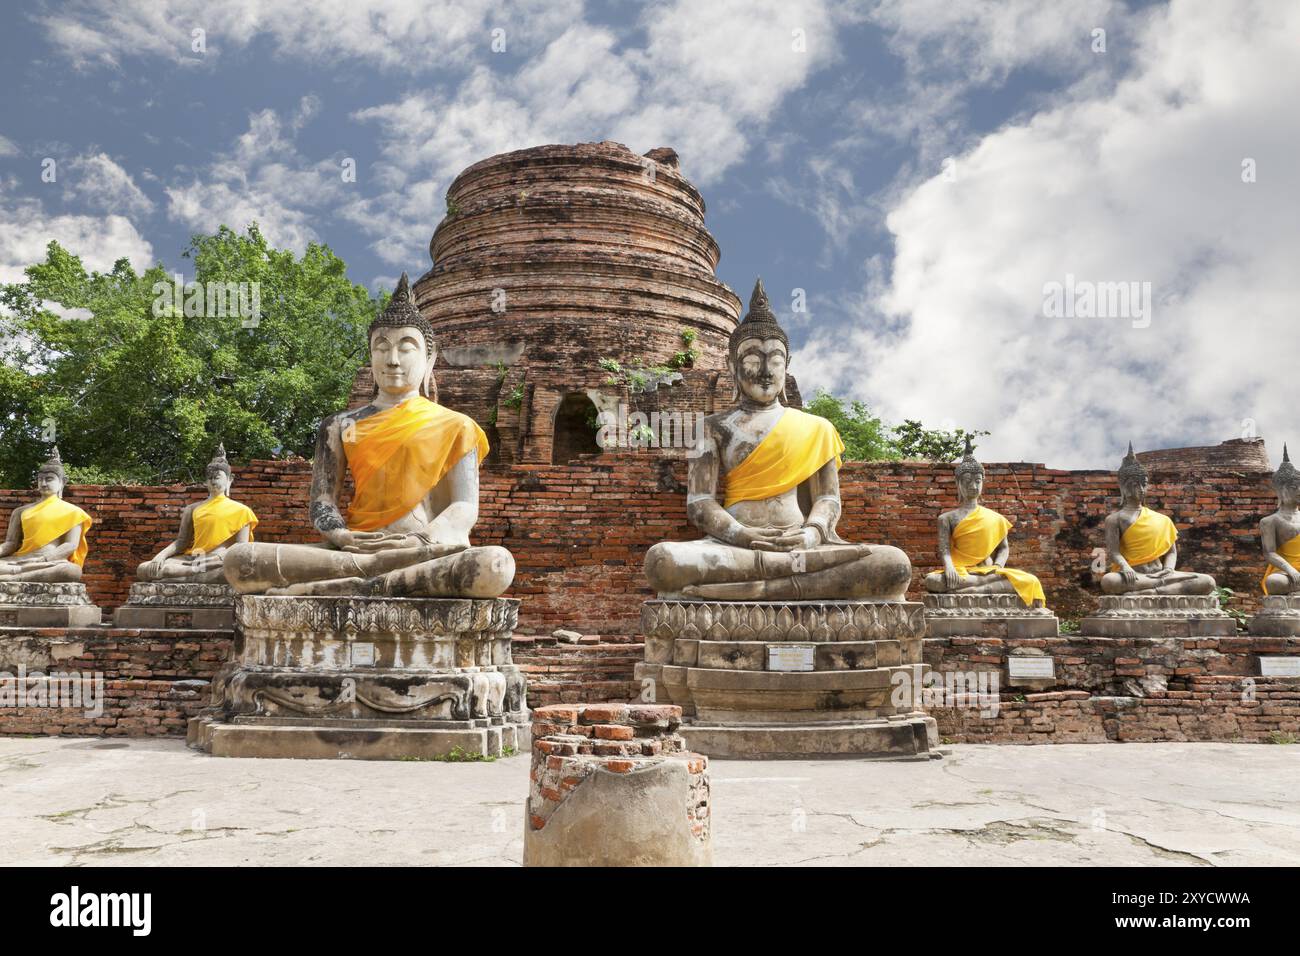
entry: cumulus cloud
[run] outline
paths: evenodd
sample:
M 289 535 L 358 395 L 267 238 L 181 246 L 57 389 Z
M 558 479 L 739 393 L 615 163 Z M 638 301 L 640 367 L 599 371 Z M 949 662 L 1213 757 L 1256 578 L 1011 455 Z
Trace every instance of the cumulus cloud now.
M 295 0 L 75 0 L 37 17 L 51 42 L 70 63 L 78 68 L 117 67 L 129 56 L 156 56 L 186 65 L 215 62 L 226 48 L 244 48 L 259 36 L 267 36 L 278 55 L 314 62 L 348 58 L 400 73 L 420 73 L 467 62 L 490 51 L 496 29 L 510 51 L 527 51 L 543 44 L 581 16 L 582 0 L 366 0 L 319 0 L 310 4 Z M 194 29 L 203 29 L 206 50 L 201 56 L 192 50 Z
M 1296 428 L 1291 383 L 1297 342 L 1293 311 L 1300 285 L 1294 263 L 1300 232 L 1295 215 L 1300 175 L 1291 159 L 1300 147 L 1300 71 L 1295 70 L 1293 38 L 1300 27 L 1300 9 L 1264 2 L 1223 5 L 1174 2 L 1134 25 L 1132 69 L 1109 91 L 1074 90 L 1059 102 L 988 135 L 957 160 L 955 181 L 936 176 L 902 195 L 886 219 L 896 249 L 891 269 L 866 286 L 853 326 L 817 335 L 796 357 L 804 389 L 821 384 L 865 398 L 887 416 L 992 429 L 982 453 L 989 459 L 1028 459 L 1069 467 L 1113 467 L 1130 437 L 1139 448 L 1206 443 L 1237 437 L 1246 419 L 1279 441 Z M 1149 327 L 1138 317 L 1060 318 L 1044 315 L 1044 285 L 1071 277 L 1081 282 L 1150 282 L 1153 301 Z M 1257 182 L 1243 182 L 1243 162 L 1257 164 Z
M 767 127 L 787 96 L 837 57 L 833 10 L 821 0 L 764 0 L 758 4 L 729 0 L 707 4 L 679 0 L 647 9 L 640 20 L 646 36 L 643 45 L 626 45 L 612 30 L 579 22 L 552 40 L 540 54 L 511 75 L 475 67 L 454 90 L 416 92 L 396 101 L 356 111 L 353 118 L 378 126 L 383 160 L 374 173 L 384 190 L 348 204 L 342 215 L 376 238 L 372 249 L 391 265 L 410 263 L 427 244 L 430 226 L 442 216 L 442 196 L 457 172 L 487 155 L 547 143 L 614 139 L 639 152 L 672 144 L 681 154 L 685 173 L 703 186 L 715 181 L 745 157 L 757 132 Z
M 320 108 L 320 101 L 311 95 L 304 97 L 288 122 L 270 108 L 250 114 L 248 129 L 236 139 L 230 156 L 213 162 L 187 183 L 177 181 L 166 188 L 169 216 L 198 232 L 213 232 L 222 224 L 238 231 L 255 220 L 269 243 L 301 253 L 310 242 L 321 240 L 316 228 L 321 213 L 342 196 L 341 164 L 333 158 L 313 160 L 301 156 L 293 137 Z
M 89 215 L 49 215 L 35 199 L 6 200 L 0 195 L 0 218 L 6 225 L 0 232 L 0 282 L 22 282 L 24 268 L 45 260 L 47 243 L 53 240 L 80 257 L 88 269 L 102 272 L 110 270 L 117 259 L 127 257 L 138 272 L 153 265 L 154 256 L 151 244 L 141 236 L 131 221 L 122 215 L 93 216 Z
M 136 185 L 130 174 L 103 152 L 79 156 L 68 162 L 69 198 L 89 208 L 138 217 L 153 212 L 154 204 Z

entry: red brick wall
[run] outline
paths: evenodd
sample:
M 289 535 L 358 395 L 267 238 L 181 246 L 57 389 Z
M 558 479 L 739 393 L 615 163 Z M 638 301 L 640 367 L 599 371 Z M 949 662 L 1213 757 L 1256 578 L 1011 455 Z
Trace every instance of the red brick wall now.
M 481 485 L 481 511 L 476 543 L 505 545 L 517 556 L 518 573 L 511 595 L 522 598 L 520 632 L 547 634 L 558 626 L 606 636 L 637 634 L 640 604 L 649 594 L 640 568 L 645 551 L 655 541 L 698 537 L 685 518 L 685 461 L 663 461 L 648 450 L 570 466 L 532 465 L 484 469 Z M 1110 472 L 1057 470 L 1024 463 L 987 465 L 986 504 L 1015 519 L 1011 562 L 1041 576 L 1052 607 L 1064 618 L 1082 617 L 1092 607 L 1095 590 L 1087 590 L 1091 550 L 1101 544 L 1101 520 L 1117 503 L 1115 481 Z M 1178 474 L 1152 469 L 1149 504 L 1172 515 L 1180 530 L 1180 564 L 1215 575 L 1221 584 L 1237 590 L 1236 606 L 1253 611 L 1263 564 L 1257 536 L 1257 520 L 1277 507 L 1266 473 L 1225 470 Z M 839 531 L 850 541 L 895 544 L 910 553 L 918 578 L 937 564 L 935 517 L 956 502 L 951 466 L 920 463 L 847 463 L 840 477 L 845 509 Z M 123 603 L 137 564 L 155 554 L 175 532 L 181 507 L 203 495 L 198 487 L 73 486 L 66 496 L 94 516 L 85 580 L 95 600 L 107 609 Z M 259 541 L 311 541 L 317 539 L 307 520 L 308 462 L 257 462 L 237 467 L 233 495 L 259 514 Z M 31 491 L 0 491 L 0 522 L 6 523 L 12 507 L 32 499 Z

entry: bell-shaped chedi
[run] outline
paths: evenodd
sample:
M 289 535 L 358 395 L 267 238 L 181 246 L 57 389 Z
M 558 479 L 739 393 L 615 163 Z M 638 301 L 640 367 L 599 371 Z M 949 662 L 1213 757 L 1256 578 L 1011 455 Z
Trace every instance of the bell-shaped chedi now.
M 438 402 L 472 416 L 489 432 L 492 462 L 563 463 L 598 452 L 597 412 L 661 411 L 687 418 L 725 406 L 731 393 L 726 344 L 742 310 L 739 298 L 714 275 L 721 252 L 704 225 L 705 201 L 680 173 L 675 151 L 662 147 L 640 156 L 617 142 L 540 146 L 490 157 L 463 170 L 447 191 L 447 212 L 429 245 L 434 266 L 412 285 L 416 304 L 435 331 L 439 352 L 436 368 Z M 374 387 L 363 372 L 354 389 L 354 401 L 367 399 Z

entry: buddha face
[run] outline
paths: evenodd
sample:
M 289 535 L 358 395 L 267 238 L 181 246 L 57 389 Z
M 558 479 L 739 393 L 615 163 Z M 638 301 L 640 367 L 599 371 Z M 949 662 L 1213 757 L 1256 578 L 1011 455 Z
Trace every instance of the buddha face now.
M 64 481 L 56 471 L 42 470 L 36 475 L 36 486 L 43 499 L 52 496 L 60 496 L 64 487 Z
M 1145 477 L 1131 477 L 1121 481 L 1120 486 L 1123 501 L 1140 504 L 1144 503 L 1147 491 L 1148 481 Z
M 977 472 L 964 472 L 957 479 L 959 495 L 962 501 L 970 501 L 978 499 L 982 492 L 984 476 Z
M 738 349 L 736 366 L 733 370 L 740 394 L 759 404 L 772 404 L 784 389 L 788 356 L 785 344 L 778 338 L 762 339 L 753 338 L 742 341 Z
M 1295 508 L 1300 501 L 1300 480 L 1289 480 L 1281 483 L 1276 489 L 1280 505 L 1287 508 Z
M 370 363 L 375 382 L 380 392 L 395 398 L 411 395 L 419 391 L 436 357 L 436 352 L 426 351 L 426 343 L 422 331 L 414 326 L 376 328 L 372 334 L 370 344 Z
M 231 485 L 231 479 L 222 468 L 210 467 L 207 470 L 205 484 L 210 496 L 226 495 Z

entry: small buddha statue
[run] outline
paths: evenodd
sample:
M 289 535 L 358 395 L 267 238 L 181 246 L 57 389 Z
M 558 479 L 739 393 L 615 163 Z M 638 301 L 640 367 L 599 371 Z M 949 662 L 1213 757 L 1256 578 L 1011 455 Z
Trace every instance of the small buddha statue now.
M 369 405 L 328 416 L 318 428 L 310 496 L 310 516 L 323 541 L 320 545 L 241 542 L 231 547 L 224 562 L 224 576 L 237 592 L 279 595 L 350 595 L 493 598 L 512 583 L 515 566 L 511 553 L 502 547 L 471 547 L 468 537 L 478 518 L 478 466 L 489 451 L 485 432 L 468 416 L 440 406 L 427 397 L 437 352 L 432 326 L 417 310 L 404 272 L 386 309 L 372 322 L 368 332 L 369 358 L 377 389 Z M 346 519 L 340 511 L 339 496 L 349 473 L 355 489 Z
M 223 571 L 225 556 L 231 546 L 252 541 L 258 520 L 251 508 L 227 497 L 232 483 L 232 472 L 222 443 L 206 469 L 205 482 L 209 495 L 204 501 L 187 505 L 182 513 L 177 537 L 152 559 L 139 565 L 136 574 L 141 581 L 152 582 L 203 583 L 226 583 Z
M 985 594 L 1016 593 L 1027 608 L 1045 606 L 1045 595 L 1039 579 L 1029 572 L 1004 566 L 1009 555 L 1008 533 L 1014 523 L 1001 514 L 980 504 L 985 474 L 982 464 L 973 457 L 971 439 L 967 435 L 964 455 L 955 470 L 959 502 L 958 508 L 941 514 L 938 520 L 938 549 L 944 567 L 927 575 L 924 582 L 926 589 L 932 593 L 966 593 Z
M 1278 497 L 1278 510 L 1260 521 L 1260 532 L 1264 556 L 1269 562 L 1261 582 L 1264 593 L 1270 595 L 1300 594 L 1300 516 L 1297 512 L 1297 504 L 1300 500 L 1300 473 L 1290 461 L 1287 449 L 1284 444 L 1282 463 L 1272 476 L 1272 484 Z
M 687 517 L 706 537 L 695 541 L 657 543 L 646 552 L 645 573 L 659 596 L 702 599 L 782 601 L 836 599 L 903 600 L 911 578 L 911 562 L 902 550 L 889 546 L 848 544 L 835 531 L 841 512 L 838 475 L 844 444 L 830 421 L 782 404 L 789 354 L 788 337 L 775 318 L 760 280 L 754 287 L 747 314 L 729 337 L 729 360 L 737 391 L 732 409 L 707 417 L 688 464 Z
M 1102 590 L 1108 594 L 1146 593 L 1184 595 L 1208 595 L 1214 592 L 1216 585 L 1214 578 L 1205 574 L 1176 570 L 1178 533 L 1170 517 L 1145 507 L 1148 478 L 1147 469 L 1136 459 L 1130 442 L 1128 452 L 1117 472 L 1121 493 L 1121 508 L 1106 518 L 1104 526 L 1106 550 L 1111 569 L 1101 580 Z
M 11 515 L 5 540 L 0 547 L 0 581 L 76 582 L 81 580 L 83 566 L 88 550 L 87 532 L 93 523 L 91 517 L 80 508 L 61 500 L 67 477 L 56 445 L 49 459 L 41 465 L 36 474 L 36 489 L 42 497 L 38 502 L 16 508 Z

